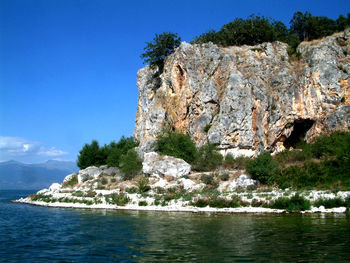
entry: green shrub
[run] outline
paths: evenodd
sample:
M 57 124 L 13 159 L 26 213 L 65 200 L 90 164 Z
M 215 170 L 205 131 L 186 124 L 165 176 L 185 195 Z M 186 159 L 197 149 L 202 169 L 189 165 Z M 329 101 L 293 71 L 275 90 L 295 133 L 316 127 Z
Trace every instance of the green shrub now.
M 227 154 L 224 159 L 223 164 L 226 167 L 233 167 L 233 166 L 235 163 L 235 159 L 232 154 Z
M 78 157 L 77 164 L 80 169 L 84 169 L 88 167 L 93 165 L 95 166 L 99 166 L 107 164 L 111 166 L 119 167 L 120 161 L 121 156 L 126 154 L 129 150 L 137 146 L 138 144 L 133 137 L 125 138 L 123 135 L 118 143 L 112 142 L 108 145 L 104 145 L 103 147 L 100 147 L 98 142 L 94 139 L 91 144 L 85 144 L 82 149 L 79 153 Z
M 317 207 L 324 206 L 325 208 L 329 208 L 340 207 L 347 206 L 346 202 L 342 199 L 340 198 L 326 199 L 320 198 L 314 202 L 314 206 Z
M 76 185 L 77 183 L 78 185 L 78 176 L 75 174 L 73 174 L 73 175 L 69 181 L 66 181 L 62 183 L 62 187 L 72 187 Z
M 199 207 L 205 207 L 209 205 L 209 200 L 200 198 L 191 203 L 192 206 Z
M 230 177 L 228 173 L 225 173 L 221 175 L 220 178 L 221 181 L 228 181 Z
M 116 178 L 111 178 L 111 183 L 116 183 L 117 179 L 116 181 Z
M 161 187 L 157 187 L 153 190 L 158 194 L 164 194 L 165 193 L 165 189 Z
M 305 147 L 304 148 L 306 149 L 300 150 L 285 150 L 276 154 L 274 159 L 279 163 L 284 164 L 284 163 L 288 163 L 299 162 L 308 160 L 312 158 L 311 152 Z
M 212 125 L 210 124 L 209 124 L 205 125 L 205 127 L 203 129 L 203 130 L 206 134 L 210 129 Z
M 227 154 L 225 158 L 224 157 L 223 166 L 225 168 L 241 169 L 245 169 L 246 165 L 250 160 L 250 158 L 242 156 L 239 156 L 235 158 L 230 154 Z
M 163 196 L 164 201 L 168 201 L 167 202 L 171 200 L 176 199 L 176 193 L 174 192 L 166 192 Z
M 92 190 L 90 190 L 86 193 L 86 197 L 95 197 L 96 196 L 96 192 Z
M 238 207 L 247 206 L 248 204 L 249 203 L 245 202 L 242 201 L 240 196 L 236 195 L 232 195 L 231 198 L 231 202 L 230 200 L 229 207 L 236 208 L 234 207 Z
M 156 195 L 154 201 L 153 205 L 158 206 L 161 204 L 161 197 L 157 195 L 157 197 Z
M 194 169 L 198 171 L 210 171 L 214 170 L 219 166 L 223 163 L 222 162 L 223 156 L 216 150 L 216 146 L 213 144 L 208 143 L 200 147 L 198 151 L 197 159 L 194 166 Z
M 203 174 L 200 179 L 202 182 L 208 185 L 210 185 L 214 184 L 215 180 L 214 181 L 214 176 L 210 174 Z
M 101 184 L 104 185 L 108 184 L 108 180 L 107 179 L 103 177 L 101 180 Z
M 350 156 L 349 150 L 350 146 L 350 132 L 335 132 L 330 135 L 323 135 L 316 138 L 314 140 L 311 144 L 308 145 L 313 156 L 313 157 L 318 158 L 324 157 L 325 158 L 329 157 L 346 158 Z
M 230 207 L 230 200 L 220 197 L 221 198 L 213 198 L 209 200 L 209 205 L 210 207 L 221 208 Z
M 130 149 L 126 154 L 121 157 L 120 164 L 121 165 L 120 170 L 123 174 L 123 178 L 127 180 L 133 178 L 141 171 L 142 167 L 142 162 L 137 153 L 134 149 Z
M 253 199 L 251 202 L 251 206 L 254 207 L 262 207 L 266 206 L 266 203 L 264 201 L 256 199 Z
M 311 209 L 311 205 L 310 201 L 301 196 L 297 195 L 296 193 L 293 197 L 289 198 L 285 197 L 281 197 L 277 199 L 271 204 L 271 208 L 278 209 L 284 209 L 288 211 L 294 211 L 292 212 L 309 210 Z
M 72 193 L 72 196 L 83 197 L 84 195 L 85 194 L 81 191 L 76 191 Z
M 125 191 L 130 194 L 133 194 L 138 192 L 138 188 L 136 187 L 129 187 L 131 188 L 126 188 Z
M 350 196 L 348 196 L 347 198 L 346 196 L 344 203 L 345 205 L 348 209 L 349 211 L 350 207 Z
M 114 194 L 106 195 L 105 198 L 107 203 L 114 204 L 120 206 L 125 206 L 130 200 L 126 194 L 124 193 L 112 193 Z
M 165 58 L 170 54 L 174 52 L 175 48 L 179 46 L 181 42 L 181 38 L 176 34 L 168 32 L 164 32 L 160 34 L 156 34 L 152 41 L 153 42 L 146 42 L 146 47 L 144 48 L 145 52 L 141 56 L 142 59 L 144 59 L 144 63 L 149 63 L 151 67 L 157 67 L 162 73 Z
M 34 201 L 42 201 L 48 203 L 53 201 L 52 197 L 51 195 L 37 194 L 32 194 L 34 195 L 30 195 L 31 200 Z
M 149 179 L 147 177 L 143 176 L 141 178 L 140 176 L 138 180 L 137 181 L 137 185 L 138 191 L 139 193 L 143 193 L 149 190 L 150 190 L 149 181 Z
M 147 206 L 148 205 L 146 201 L 139 201 L 138 204 L 140 206 Z
M 169 201 L 175 199 L 179 199 L 184 197 L 188 194 L 187 193 L 184 189 L 177 187 L 170 187 L 172 188 L 168 188 L 163 195 L 163 197 L 165 201 Z M 190 193 L 189 195 L 191 195 Z
M 262 183 L 266 183 L 268 182 L 270 177 L 276 172 L 278 168 L 278 164 L 277 163 L 272 157 L 270 153 L 266 152 L 255 158 L 247 163 L 246 168 L 247 172 L 251 175 L 252 179 L 258 180 Z
M 97 188 L 99 190 L 104 190 L 105 189 L 105 185 L 104 187 L 101 183 L 98 183 Z
M 312 160 L 304 162 L 302 166 L 290 166 L 279 170 L 278 172 L 274 173 L 270 179 L 270 183 L 275 183 L 281 188 L 291 187 L 298 188 L 304 188 L 333 189 L 333 188 L 346 190 L 350 188 L 350 162 L 345 156 L 337 158 L 331 158 L 321 161 L 312 161 Z
M 77 162 L 77 166 L 81 169 L 84 169 L 88 167 L 93 165 L 98 166 L 105 164 L 106 164 L 107 155 L 106 151 L 102 148 L 100 148 L 99 143 L 95 140 L 93 140 L 91 144 L 85 144 L 82 149 L 79 153 Z
M 215 179 L 214 175 L 210 174 L 205 174 L 201 175 L 201 176 L 200 180 L 207 185 L 214 187 L 217 187 L 218 185 L 218 184 Z
M 134 137 L 127 137 L 122 136 L 120 140 L 116 143 L 114 141 L 112 142 L 107 146 L 105 146 L 107 150 L 108 154 L 107 160 L 107 164 L 112 167 L 120 167 L 120 165 L 121 159 L 123 155 L 127 154 L 128 151 L 138 146 L 138 142 L 136 141 Z
M 179 132 L 172 132 L 168 130 L 164 130 L 162 133 L 157 136 L 156 145 L 156 150 L 164 155 L 168 155 L 183 159 L 184 160 L 189 163 L 193 163 L 195 161 L 197 152 L 196 145 L 192 140 L 189 135 L 186 135 Z
M 244 206 L 248 205 L 246 204 L 248 203 L 242 201 L 240 197 L 236 195 L 233 195 L 231 199 L 227 199 L 222 197 L 218 197 L 217 195 L 211 195 L 213 196 L 206 197 L 202 197 L 197 199 L 190 203 L 194 206 L 199 207 L 204 207 L 208 206 L 218 208 L 234 208 Z
M 219 196 L 220 194 L 220 193 L 217 188 L 216 186 L 208 185 L 206 185 L 199 193 L 204 196 L 212 197 Z
M 211 207 L 222 208 L 233 208 L 245 206 L 248 204 L 244 202 L 239 198 L 241 197 L 234 195 L 231 199 L 221 198 L 223 197 L 216 198 L 214 197 L 210 198 L 209 202 L 209 206 Z

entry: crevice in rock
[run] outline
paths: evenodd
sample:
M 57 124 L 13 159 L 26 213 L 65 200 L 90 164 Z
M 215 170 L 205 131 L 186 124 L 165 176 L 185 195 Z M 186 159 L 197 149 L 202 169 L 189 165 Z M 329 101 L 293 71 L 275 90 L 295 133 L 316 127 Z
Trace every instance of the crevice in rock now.
M 179 73 L 177 76 L 177 80 L 180 91 L 181 90 L 183 86 L 184 74 L 184 72 L 182 68 L 178 65 L 177 64 L 177 68 Z
M 166 80 L 167 85 L 169 86 L 172 91 L 172 93 L 175 93 L 175 91 L 171 80 Z
M 205 104 L 210 104 L 208 103 L 212 104 L 215 104 L 216 106 L 217 102 L 213 99 L 210 100 L 205 102 Z
M 160 75 L 161 77 L 161 73 L 160 70 L 156 70 L 152 76 L 152 77 L 148 82 L 147 84 L 151 86 L 153 91 L 155 92 L 161 87 L 162 81 Z
M 315 122 L 314 120 L 308 119 L 298 119 L 293 122 L 294 123 L 287 124 L 288 126 L 292 125 L 293 129 L 289 137 L 287 137 L 283 144 L 288 150 L 290 147 L 295 148 L 299 142 L 302 142 L 305 138 L 307 131 L 312 127 Z

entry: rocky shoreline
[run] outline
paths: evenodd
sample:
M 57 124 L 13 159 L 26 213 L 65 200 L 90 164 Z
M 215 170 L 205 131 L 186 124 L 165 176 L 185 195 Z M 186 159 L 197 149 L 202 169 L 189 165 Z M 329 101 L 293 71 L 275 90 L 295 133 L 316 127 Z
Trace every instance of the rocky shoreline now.
M 338 192 L 313 190 L 296 191 L 291 189 L 280 189 L 272 188 L 262 185 L 245 174 L 243 170 L 220 170 L 204 173 L 195 173 L 186 168 L 186 163 L 177 163 L 176 158 L 167 156 L 165 162 L 161 163 L 153 158 L 151 162 L 158 165 L 144 164 L 144 175 L 136 177 L 130 180 L 125 180 L 120 174 L 118 168 L 104 166 L 98 167 L 89 167 L 76 174 L 67 175 L 62 184 L 56 183 L 52 184 L 49 189 L 43 189 L 27 197 L 14 201 L 28 204 L 51 207 L 130 210 L 180 212 L 247 213 L 283 213 L 290 212 L 313 213 L 344 213 L 348 211 L 348 200 L 350 200 L 350 191 L 336 191 Z M 306 203 L 306 206 L 296 209 L 278 207 L 277 202 L 292 202 L 293 198 L 297 198 L 296 203 Z M 328 203 L 334 201 L 332 208 Z M 157 168 L 163 170 L 160 172 L 153 169 Z M 172 167 L 164 166 L 166 163 Z
M 123 210 L 153 211 L 166 212 L 180 212 L 203 213 L 274 213 L 278 214 L 283 213 L 289 213 L 284 209 L 273 209 L 269 208 L 249 207 L 227 208 L 216 208 L 208 207 L 202 208 L 194 207 L 166 206 L 168 207 L 154 206 L 147 206 L 147 207 L 135 205 L 119 206 L 115 205 L 99 204 L 88 205 L 84 204 L 78 204 L 55 202 L 57 203 L 48 203 L 40 201 L 32 201 L 26 198 L 22 198 L 13 202 L 23 203 L 40 206 L 52 207 L 61 208 L 69 208 L 92 209 L 100 209 Z M 327 209 L 321 206 L 322 207 L 312 207 L 312 210 L 301 211 L 301 213 L 346 213 L 348 208 L 344 207 L 331 208 Z

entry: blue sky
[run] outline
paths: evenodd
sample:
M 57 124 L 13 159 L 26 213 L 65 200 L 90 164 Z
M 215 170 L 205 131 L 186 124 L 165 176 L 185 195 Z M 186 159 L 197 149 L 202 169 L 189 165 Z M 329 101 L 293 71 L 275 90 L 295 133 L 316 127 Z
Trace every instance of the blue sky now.
M 214 1 L 200 0 L 136 0 L 132 1 L 88 0 L 0 0 L 0 162 L 12 159 L 29 163 L 41 162 L 50 159 L 76 160 L 77 155 L 83 144 L 95 139 L 102 145 L 113 140 L 118 141 L 122 135 L 129 136 L 133 135 L 138 95 L 136 84 L 136 71 L 144 66 L 140 57 L 146 41 L 151 41 L 156 33 L 161 33 L 165 31 L 177 32 L 183 41 L 191 41 L 195 36 L 212 29 L 218 30 L 222 25 L 240 17 L 245 18 L 254 12 L 284 22 L 287 26 L 295 11 L 308 11 L 317 16 L 322 15 L 335 19 L 341 14 L 345 15 L 350 12 L 349 0 L 317 1 L 250 0 L 242 1 L 218 0 Z

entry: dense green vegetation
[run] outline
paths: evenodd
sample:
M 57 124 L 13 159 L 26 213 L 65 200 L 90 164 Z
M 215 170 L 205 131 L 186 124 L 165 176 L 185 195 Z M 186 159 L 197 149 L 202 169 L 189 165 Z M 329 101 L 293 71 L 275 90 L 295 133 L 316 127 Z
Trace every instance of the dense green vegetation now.
M 350 26 L 350 12 L 347 16 L 341 15 L 335 20 L 324 16 L 314 16 L 308 12 L 303 13 L 299 11 L 295 12 L 289 23 L 289 29 L 283 22 L 262 16 L 250 15 L 247 19 L 237 18 L 226 24 L 218 31 L 210 30 L 200 35 L 195 37 L 192 43 L 205 43 L 212 42 L 220 46 L 243 45 L 254 45 L 266 42 L 281 41 L 289 44 L 289 54 L 295 53 L 297 47 L 301 41 L 307 41 L 324 37 L 343 30 Z M 165 32 L 160 35 L 156 34 L 152 42 L 146 42 L 145 52 L 141 56 L 145 63 L 149 63 L 153 67 L 157 66 L 162 73 L 165 57 L 174 52 L 175 48 L 179 46 L 181 41 L 177 34 Z
M 116 144 L 114 141 L 109 144 L 110 145 L 104 146 L 107 158 L 106 157 L 105 163 L 109 165 L 110 166 L 119 167 L 122 159 L 122 156 L 127 154 L 129 150 L 130 150 L 138 146 L 138 142 L 135 141 L 134 137 L 130 137 L 126 138 L 125 137 L 121 137 L 121 138 Z
M 326 208 L 343 207 L 345 207 L 350 208 L 350 197 L 348 197 L 344 200 L 340 198 L 326 199 L 322 199 L 322 198 L 315 201 L 313 205 L 316 207 L 324 206 Z
M 160 154 L 173 156 L 182 159 L 191 164 L 195 170 L 200 171 L 211 171 L 215 169 L 221 165 L 223 159 L 222 155 L 217 152 L 215 145 L 209 143 L 205 144 L 199 148 L 196 147 L 196 145 L 189 136 L 177 131 L 172 131 L 166 128 L 162 133 L 158 135 L 156 142 L 156 149 Z
M 91 144 L 85 144 L 79 154 L 77 162 L 77 166 L 82 169 L 84 169 L 89 166 L 94 165 L 98 166 L 102 165 L 106 163 L 106 157 L 105 152 L 103 148 L 101 149 L 98 142 L 96 140 L 92 140 Z
M 262 183 L 267 183 L 270 177 L 275 173 L 278 168 L 278 164 L 277 163 L 268 152 L 267 152 L 260 155 L 256 158 L 252 160 L 247 163 L 246 168 L 247 172 L 251 175 L 253 179 L 258 180 Z
M 290 198 L 285 197 L 281 197 L 275 200 L 270 206 L 271 208 L 280 209 L 286 209 L 287 211 L 291 211 L 296 212 L 301 211 L 310 210 L 311 206 L 311 202 L 303 197 L 297 194 Z
M 196 159 L 197 155 L 197 151 L 195 143 L 192 140 L 189 135 L 186 135 L 176 131 L 174 132 L 170 131 L 169 129 L 165 129 L 163 132 L 158 135 L 156 142 L 156 150 L 162 154 L 167 155 L 173 156 L 184 160 L 189 163 L 193 163 Z
M 213 30 L 207 32 L 201 35 L 196 37 L 193 41 L 195 43 L 201 43 L 212 42 L 219 45 L 223 46 L 242 45 L 246 44 L 249 45 L 254 45 L 265 42 L 270 42 L 278 40 L 286 42 L 288 37 L 288 30 L 286 26 L 281 22 L 272 20 L 263 16 L 259 16 L 251 15 L 247 19 L 237 18 L 230 23 L 226 24 L 217 32 Z
M 281 188 L 285 188 L 290 187 L 294 188 L 343 189 L 350 189 L 350 132 L 336 132 L 330 135 L 326 135 L 318 137 L 311 143 L 301 145 L 299 149 L 283 151 L 272 157 L 270 153 L 266 152 L 253 159 L 242 157 L 234 158 L 229 155 L 224 159 L 217 151 L 215 145 L 210 144 L 206 144 L 198 149 L 195 147 L 189 136 L 176 132 L 168 132 L 164 135 L 159 135 L 157 143 L 159 153 L 173 156 L 187 160 L 192 166 L 194 170 L 201 171 L 212 171 L 219 167 L 230 169 L 246 169 L 247 173 L 251 175 L 253 179 L 259 180 L 263 184 L 275 185 Z M 211 178 L 202 178 L 207 183 Z
M 337 20 L 334 20 L 324 16 L 312 16 L 312 14 L 308 12 L 303 13 L 299 11 L 295 12 L 290 22 L 289 30 L 284 23 L 261 16 L 250 15 L 247 19 L 237 18 L 231 22 L 225 25 L 218 31 L 211 30 L 195 38 L 192 42 L 195 43 L 203 43 L 212 42 L 221 46 L 240 45 L 254 45 L 266 42 L 280 41 L 290 44 L 290 52 L 295 52 L 296 48 L 301 41 L 307 41 L 324 37 L 343 30 L 350 26 L 350 13 L 346 16 L 340 15 Z
M 268 179 L 268 184 L 275 184 L 281 188 L 292 187 L 297 188 L 314 187 L 322 189 L 350 189 L 350 132 L 335 132 L 334 134 L 317 137 L 312 143 L 302 145 L 301 148 L 293 151 L 287 151 L 277 154 L 274 159 L 279 162 L 279 168 Z
M 133 137 L 126 138 L 122 137 L 116 144 L 113 140 L 109 145 L 105 145 L 102 147 L 100 147 L 97 141 L 93 140 L 91 144 L 85 144 L 82 149 L 79 153 L 78 157 L 77 164 L 80 169 L 84 169 L 90 166 L 96 166 L 107 165 L 115 167 L 119 167 L 124 176 L 130 178 L 134 176 L 141 170 L 142 166 L 141 161 L 134 149 L 138 144 Z
M 141 171 L 142 167 L 142 162 L 137 153 L 134 149 L 130 149 L 127 153 L 121 156 L 120 165 L 120 171 L 124 174 L 124 178 L 126 179 L 130 179 L 134 177 L 137 173 Z
M 192 165 L 193 169 L 197 171 L 212 171 L 220 167 L 226 169 L 244 169 L 255 179 L 261 183 L 282 188 L 305 188 L 350 190 L 350 132 L 336 132 L 330 135 L 324 135 L 314 139 L 312 143 L 308 144 L 304 143 L 298 149 L 282 151 L 274 156 L 266 152 L 253 159 L 242 157 L 234 158 L 229 155 L 224 159 L 213 144 L 208 143 L 198 148 L 189 136 L 176 131 L 172 132 L 168 130 L 159 135 L 155 144 L 157 151 L 161 154 L 168 155 L 183 159 Z M 82 169 L 92 165 L 98 166 L 107 164 L 111 166 L 119 167 L 125 179 L 131 179 L 141 171 L 142 163 L 134 148 L 137 144 L 133 137 L 128 138 L 122 137 L 118 143 L 113 142 L 100 148 L 96 140 L 89 144 L 85 144 L 78 157 L 78 166 Z M 67 186 L 77 184 L 77 178 L 72 176 L 72 180 L 64 183 Z M 202 181 L 209 185 L 212 185 L 210 176 L 203 176 Z
M 223 156 L 216 150 L 216 146 L 214 144 L 208 143 L 201 146 L 198 150 L 198 152 L 197 157 L 195 161 L 194 168 L 198 171 L 209 171 L 214 170 L 222 164 Z
M 130 202 L 130 200 L 128 196 L 124 193 L 113 193 L 109 195 L 104 196 L 107 203 L 114 204 L 120 206 L 124 206 Z

